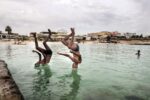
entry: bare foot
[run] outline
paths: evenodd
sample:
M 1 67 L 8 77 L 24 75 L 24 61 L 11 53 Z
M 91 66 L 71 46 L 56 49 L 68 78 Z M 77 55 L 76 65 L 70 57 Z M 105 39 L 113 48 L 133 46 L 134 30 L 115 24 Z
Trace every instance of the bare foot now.
M 50 29 L 48 29 L 49 35 L 53 34 L 52 33 Z
M 75 29 L 71 27 L 70 29 L 73 33 L 74 30 Z
M 75 33 L 74 28 L 70 28 L 71 32 L 71 35 L 74 35 Z
M 51 41 L 52 39 L 51 37 L 52 33 L 50 29 L 49 28 L 48 30 L 49 36 L 48 36 Z
M 34 33 L 30 33 L 35 37 L 36 37 L 36 32 L 32 32 Z

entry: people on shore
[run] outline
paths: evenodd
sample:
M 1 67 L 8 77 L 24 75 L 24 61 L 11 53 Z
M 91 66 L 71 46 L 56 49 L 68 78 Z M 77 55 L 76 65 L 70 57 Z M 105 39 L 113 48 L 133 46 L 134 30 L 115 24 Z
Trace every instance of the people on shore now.
M 50 62 L 52 56 L 52 51 L 51 48 L 47 45 L 48 40 L 51 39 L 51 35 L 52 33 L 51 32 L 50 29 L 48 29 L 48 33 L 49 33 L 48 37 L 43 41 L 43 45 L 44 45 L 45 49 L 44 48 L 39 47 L 39 45 L 38 45 L 38 40 L 37 40 L 36 33 L 32 33 L 35 40 L 35 46 L 37 51 L 38 50 L 39 52 L 33 51 L 34 52 L 38 53 L 39 56 L 39 61 L 36 64 L 46 64 Z M 41 55 L 39 54 L 42 53 L 43 56 L 45 58 L 41 59 Z M 39 53 L 39 52 L 41 52 Z
M 109 34 L 106 38 L 107 43 L 110 43 L 111 41 L 111 36 Z
M 62 55 L 67 57 L 71 59 L 73 63 L 72 66 L 72 68 L 78 68 L 78 63 L 79 65 L 82 61 L 82 59 L 79 49 L 79 45 L 78 44 L 74 42 L 75 31 L 74 28 L 70 28 L 71 32 L 70 34 L 65 37 L 62 41 L 63 44 L 68 47 L 69 50 L 70 48 L 70 53 L 74 54 L 72 55 L 74 56 L 68 55 L 70 54 L 62 53 L 58 52 L 59 55 Z

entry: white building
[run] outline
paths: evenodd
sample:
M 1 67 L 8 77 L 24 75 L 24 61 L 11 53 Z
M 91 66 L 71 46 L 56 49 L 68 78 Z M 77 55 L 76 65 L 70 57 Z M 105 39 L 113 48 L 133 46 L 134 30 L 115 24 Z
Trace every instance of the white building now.
M 124 36 L 127 38 L 131 38 L 131 37 L 136 35 L 136 33 L 130 33 L 126 32 L 128 33 L 124 33 Z
M 18 37 L 19 36 L 18 33 L 13 33 L 9 34 L 5 33 L 0 33 L 0 39 L 14 39 Z

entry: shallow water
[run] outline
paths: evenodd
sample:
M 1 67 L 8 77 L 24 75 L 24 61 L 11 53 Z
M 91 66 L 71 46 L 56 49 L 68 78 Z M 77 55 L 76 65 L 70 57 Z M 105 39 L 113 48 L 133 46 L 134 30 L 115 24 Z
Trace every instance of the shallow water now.
M 68 52 L 70 51 L 60 43 L 49 43 L 49 44 L 54 52 L 51 61 L 49 65 L 41 66 L 37 68 L 33 65 L 38 59 L 38 55 L 31 52 L 34 48 L 34 43 L 32 42 L 26 45 L 12 45 L 8 43 L 1 43 L 0 48 L 0 59 L 4 60 L 8 63 L 8 67 L 10 70 L 15 80 L 24 96 L 26 100 L 150 100 L 150 54 L 149 49 L 150 51 L 150 46 L 144 46 L 116 44 L 79 44 L 83 60 L 82 64 L 80 64 L 77 71 L 72 70 L 71 66 L 72 62 L 69 59 L 59 55 L 57 55 L 57 51 Z M 139 60 L 135 54 L 139 48 L 141 51 L 141 55 Z

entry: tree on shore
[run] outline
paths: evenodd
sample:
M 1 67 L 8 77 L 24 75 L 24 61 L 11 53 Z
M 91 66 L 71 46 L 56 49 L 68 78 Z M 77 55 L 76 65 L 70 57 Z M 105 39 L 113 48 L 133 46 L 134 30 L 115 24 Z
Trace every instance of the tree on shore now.
M 12 32 L 12 30 L 10 26 L 6 26 L 5 31 L 9 33 L 7 34 L 11 34 Z

